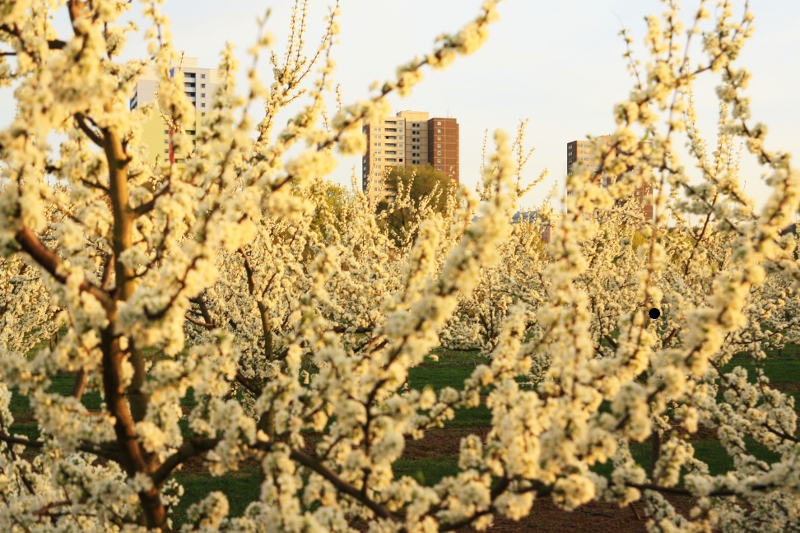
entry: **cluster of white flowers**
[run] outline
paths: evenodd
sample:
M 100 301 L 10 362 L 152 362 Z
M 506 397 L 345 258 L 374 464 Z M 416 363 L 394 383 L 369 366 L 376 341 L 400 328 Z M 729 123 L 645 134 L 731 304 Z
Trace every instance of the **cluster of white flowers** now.
M 358 154 L 365 148 L 359 122 L 389 113 L 388 92 L 406 94 L 421 80 L 423 67 L 443 68 L 482 45 L 497 14 L 493 0 L 459 32 L 440 37 L 433 52 L 407 63 L 368 100 L 340 108 L 329 122 L 325 102 L 331 91 L 339 10 L 332 9 L 319 48 L 305 55 L 306 2 L 295 10 L 286 55 L 269 57 L 275 81 L 267 87 L 257 77 L 257 58 L 271 40 L 263 28 L 253 49 L 247 98 L 235 91 L 237 63 L 229 46 L 220 56 L 221 86 L 198 134 L 198 148 L 182 163 L 145 164 L 142 131 L 146 119 L 160 113 L 179 147 L 190 148 L 184 129 L 193 114 L 179 78 L 167 74 L 175 55 L 161 1 L 144 1 L 150 56 L 144 61 L 116 61 L 131 28 L 117 22 L 130 3 L 115 0 L 0 2 L 0 41 L 17 55 L 0 54 L 0 82 L 17 84 L 18 116 L 0 134 L 0 248 L 0 522 L 13 531 L 169 531 L 171 510 L 184 494 L 173 475 L 184 462 L 202 457 L 210 474 L 222 475 L 255 458 L 263 471 L 261 489 L 241 518 L 230 518 L 227 497 L 214 492 L 190 508 L 183 531 L 347 531 L 367 519 L 372 533 L 490 527 L 496 514 L 520 520 L 542 496 L 570 510 L 596 498 L 627 505 L 644 499 L 651 531 L 704 531 L 727 528 L 778 531 L 799 527 L 797 422 L 792 398 L 771 386 L 766 376 L 721 368 L 742 352 L 756 359 L 800 340 L 800 265 L 797 239 L 783 231 L 800 206 L 800 175 L 786 153 L 765 150 L 765 126 L 749 123 L 748 73 L 733 64 L 751 31 L 752 16 L 724 1 L 710 29 L 685 28 L 672 1 L 663 17 L 649 17 L 645 45 L 651 57 L 629 96 L 614 108 L 618 129 L 569 178 L 568 214 L 559 222 L 545 206 L 536 220 L 510 224 L 523 184 L 525 122 L 513 143 L 499 131 L 476 194 L 461 187 L 441 212 L 402 189 L 392 210 L 407 209 L 414 221 L 391 239 L 364 194 L 343 192 L 323 180 L 336 163 L 333 153 Z M 407 444 L 484 400 L 493 417 L 488 435 L 463 438 L 457 472 L 431 487 L 394 473 Z M 477 365 L 461 388 L 408 390 L 409 372 L 441 345 L 480 350 L 487 364 Z M 721 72 L 718 147 L 711 157 L 697 128 L 691 83 L 705 71 Z M 733 146 L 742 140 L 767 168 L 771 198 L 760 214 L 741 189 Z M 700 426 L 714 431 L 735 468 L 713 477 L 689 441 Z M 148 62 L 159 75 L 158 103 L 130 112 L 125 97 Z M 27 396 L 41 437 L 14 435 L 10 391 Z M 672 146 L 685 134 L 703 179 L 690 181 Z M 707 59 L 693 72 L 679 42 L 701 32 Z M 627 196 L 651 186 L 656 219 L 649 224 Z M 696 505 L 689 517 L 678 515 L 662 493 L 691 495 Z M 65 371 L 77 377 L 70 397 L 51 392 L 52 377 Z M 648 472 L 631 456 L 632 443 L 652 442 L 652 468 Z M 276 114 L 305 94 L 308 103 L 278 132 Z M 62 39 L 51 24 L 53 11 L 66 6 L 73 32 Z M 252 139 L 250 105 L 261 100 L 267 110 Z M 101 412 L 90 412 L 80 400 L 87 390 L 102 394 Z M 754 456 L 752 441 L 777 455 L 772 464 Z M 43 141 L 53 131 L 67 133 L 55 151 Z M 607 478 L 592 469 L 605 462 L 613 467 Z M 603 175 L 617 177 L 608 188 L 598 184 Z M 183 412 L 190 389 L 197 404 Z M 179 429 L 185 415 L 191 434 Z M 647 317 L 653 306 L 663 317 Z

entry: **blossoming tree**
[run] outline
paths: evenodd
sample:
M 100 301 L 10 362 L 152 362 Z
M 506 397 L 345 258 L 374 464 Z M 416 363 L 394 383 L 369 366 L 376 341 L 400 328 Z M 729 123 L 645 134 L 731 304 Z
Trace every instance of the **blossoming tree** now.
M 322 43 L 309 60 L 304 56 L 302 31 L 296 26 L 284 58 L 272 55 L 273 84 L 265 87 L 256 75 L 259 50 L 270 42 L 265 33 L 253 49 L 246 97 L 235 92 L 236 62 L 227 48 L 219 65 L 222 81 L 193 151 L 183 130 L 191 111 L 180 80 L 167 73 L 175 55 L 159 1 L 144 1 L 150 57 L 128 62 L 117 59 L 130 29 L 116 22 L 130 3 L 107 0 L 0 1 L 0 80 L 14 84 L 19 114 L 0 134 L 3 186 L 0 202 L 0 243 L 3 248 L 0 338 L 0 521 L 13 531 L 171 531 L 170 511 L 183 495 L 174 473 L 187 461 L 201 456 L 211 473 L 224 476 L 247 458 L 260 461 L 262 489 L 241 517 L 229 517 L 226 497 L 215 491 L 191 508 L 183 531 L 348 531 L 366 519 L 371 531 L 451 531 L 471 524 L 485 529 L 497 514 L 519 519 L 529 513 L 536 497 L 551 497 L 567 510 L 597 498 L 624 504 L 645 498 L 652 531 L 729 529 L 779 531 L 798 526 L 798 441 L 793 401 L 759 376 L 754 384 L 741 368 L 725 375 L 720 368 L 738 351 L 760 356 L 763 348 L 797 339 L 796 296 L 800 272 L 793 238 L 780 233 L 800 203 L 800 177 L 785 153 L 766 150 L 764 125 L 752 124 L 744 90 L 749 75 L 733 62 L 751 31 L 749 11 L 736 20 L 731 3 L 722 1 L 712 26 L 697 30 L 708 15 L 702 4 L 692 28 L 685 32 L 672 2 L 663 18 L 648 18 L 650 61 L 643 70 L 632 60 L 636 88 L 616 109 L 618 129 L 594 156 L 598 171 L 579 165 L 569 179 L 568 214 L 546 249 L 508 223 L 521 189 L 521 139 L 516 164 L 506 136 L 495 134 L 497 150 L 484 170 L 479 197 L 461 188 L 446 214 L 420 209 L 414 240 L 399 246 L 385 236 L 363 195 L 346 204 L 336 224 L 320 180 L 335 167 L 334 151 L 357 155 L 366 148 L 359 123 L 387 113 L 387 93 L 408 94 L 426 66 L 440 69 L 481 46 L 496 15 L 492 1 L 458 34 L 441 36 L 434 51 L 399 68 L 397 79 L 381 85 L 372 99 L 343 107 L 328 121 L 325 106 L 333 69 L 330 51 L 339 26 L 333 9 Z M 493 426 L 484 441 L 473 435 L 462 440 L 458 473 L 431 487 L 393 473 L 406 443 L 454 417 L 454 408 L 478 406 L 486 389 Z M 477 366 L 461 390 L 407 390 L 408 372 L 441 343 L 440 335 L 466 336 L 483 310 L 468 305 L 476 289 L 501 310 L 482 344 L 490 364 Z M 708 71 L 722 74 L 719 149 L 710 157 L 696 128 L 690 96 L 692 80 Z M 737 138 L 770 170 L 771 199 L 758 214 L 742 191 L 729 149 Z M 153 113 L 161 113 L 186 161 L 145 165 L 141 124 Z M 686 438 L 700 423 L 715 430 L 736 467 L 724 476 L 711 476 Z M 632 246 L 631 213 L 613 206 L 644 182 L 655 185 L 656 221 L 640 225 L 645 245 Z M 125 97 L 148 62 L 160 76 L 157 105 L 130 111 Z M 10 391 L 28 396 L 41 432 L 37 439 L 11 434 Z M 702 176 L 699 183 L 689 180 L 672 146 L 685 131 Z M 629 444 L 651 438 L 655 465 L 649 473 L 632 460 Z M 700 32 L 707 59 L 693 68 L 678 43 Z M 671 493 L 693 495 L 697 511 L 682 518 L 662 496 Z M 48 392 L 52 377 L 62 371 L 77 376 L 71 396 Z M 307 105 L 276 134 L 277 113 L 304 95 Z M 744 439 L 747 435 L 780 456 L 772 464 L 754 458 Z M 54 8 L 68 10 L 72 33 L 60 37 L 51 24 Z M 181 402 L 191 388 L 198 402 L 188 415 L 189 432 L 180 432 Z M 93 413 L 80 402 L 86 391 L 100 391 L 103 408 Z M 266 117 L 254 125 L 249 108 L 263 100 Z M 614 471 L 604 478 L 591 467 L 611 461 Z M 608 190 L 597 184 L 603 172 L 618 177 Z M 650 307 L 662 308 L 663 320 L 649 320 Z M 52 132 L 63 134 L 57 148 L 47 145 Z

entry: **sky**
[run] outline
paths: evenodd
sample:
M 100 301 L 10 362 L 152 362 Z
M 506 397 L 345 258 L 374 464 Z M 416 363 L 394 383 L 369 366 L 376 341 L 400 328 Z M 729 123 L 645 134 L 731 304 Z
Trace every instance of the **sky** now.
M 657 0 L 508 0 L 499 4 L 500 21 L 490 26 L 490 40 L 474 55 L 460 58 L 447 71 L 424 70 L 425 79 L 408 98 L 390 97 L 393 110 L 429 111 L 430 115 L 456 117 L 460 126 L 460 182 L 473 189 L 479 178 L 484 132 L 501 128 L 513 136 L 520 121 L 528 119 L 525 145 L 536 149 L 526 169 L 527 179 L 534 180 L 545 167 L 550 176 L 520 202 L 522 207 L 539 206 L 555 186 L 557 193 L 551 205 L 559 211 L 566 167 L 566 144 L 573 140 L 610 133 L 615 129 L 612 111 L 615 103 L 625 100 L 633 84 L 622 56 L 625 49 L 619 30 L 630 29 L 637 57 L 646 61 L 642 39 L 646 30 L 645 15 L 662 13 L 664 5 Z M 366 98 L 373 81 L 393 79 L 396 67 L 433 49 L 436 36 L 456 31 L 479 13 L 481 0 L 341 0 L 341 33 L 332 54 L 337 64 L 335 83 L 340 84 L 345 104 Z M 800 0 L 757 0 L 749 2 L 755 17 L 755 32 L 737 63 L 754 74 L 746 94 L 752 98 L 752 120 L 768 124 L 767 148 L 800 154 L 800 30 Z M 226 40 L 234 43 L 242 66 L 251 64 L 246 51 L 256 38 L 256 17 L 271 9 L 268 28 L 276 37 L 275 50 L 280 54 L 284 50 L 293 0 L 166 0 L 162 9 L 171 17 L 175 48 L 198 60 L 199 67 L 215 67 Z M 695 89 L 701 132 L 714 147 L 718 105 L 713 92 L 721 80 L 714 74 L 700 79 Z M 740 172 L 747 192 L 762 206 L 769 192 L 761 181 L 764 171 L 751 156 L 743 155 Z M 310 0 L 308 46 L 311 51 L 321 37 L 331 0 Z M 330 180 L 349 185 L 352 168 L 360 175 L 360 157 L 342 158 Z M 0 90 L 0 125 L 9 124 L 15 110 L 10 88 Z M 145 48 L 134 36 L 123 57 L 143 56 Z M 685 21 L 696 10 L 697 0 L 682 2 Z M 263 60 L 260 71 L 263 80 L 271 82 L 270 66 Z M 138 1 L 130 17 L 141 20 Z M 680 161 L 688 167 L 694 166 L 685 153 Z M 66 30 L 65 17 L 57 25 Z

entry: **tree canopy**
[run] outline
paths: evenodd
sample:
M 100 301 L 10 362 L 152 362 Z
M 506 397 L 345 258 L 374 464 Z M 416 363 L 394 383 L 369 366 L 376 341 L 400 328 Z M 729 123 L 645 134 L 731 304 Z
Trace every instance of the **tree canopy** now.
M 431 164 L 423 166 L 392 166 L 383 182 L 391 197 L 378 202 L 377 212 L 384 215 L 384 228 L 397 244 L 415 239 L 416 233 L 412 229 L 419 220 L 420 214 L 423 210 L 443 214 L 454 199 L 457 184 L 443 172 L 436 170 Z

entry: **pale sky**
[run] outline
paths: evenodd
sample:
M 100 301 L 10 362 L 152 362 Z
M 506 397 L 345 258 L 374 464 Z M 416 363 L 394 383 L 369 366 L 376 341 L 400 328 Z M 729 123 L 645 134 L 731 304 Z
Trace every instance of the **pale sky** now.
M 526 171 L 533 180 L 544 167 L 550 170 L 549 178 L 520 203 L 525 207 L 538 206 L 558 179 L 563 190 L 567 143 L 590 135 L 602 135 L 614 131 L 613 105 L 626 97 L 632 85 L 623 60 L 624 45 L 618 34 L 622 27 L 631 29 L 640 58 L 646 60 L 643 53 L 644 15 L 663 12 L 664 4 L 655 0 L 509 0 L 499 5 L 500 21 L 490 27 L 490 40 L 473 56 L 460 58 L 447 71 L 425 71 L 425 79 L 408 98 L 391 97 L 393 110 L 418 110 L 459 119 L 461 182 L 473 189 L 478 179 L 484 131 L 501 128 L 513 135 L 520 119 L 530 119 L 525 144 L 537 147 Z M 481 0 L 341 0 L 341 34 L 333 55 L 337 63 L 335 82 L 341 85 L 345 104 L 368 97 L 371 82 L 394 77 L 395 67 L 431 50 L 437 34 L 456 31 L 479 12 Z M 754 74 L 747 93 L 752 99 L 753 120 L 768 124 L 767 148 L 800 155 L 800 0 L 756 0 L 750 2 L 756 29 L 738 64 Z M 235 43 L 242 66 L 250 64 L 246 51 L 256 37 L 255 17 L 273 9 L 268 26 L 276 38 L 276 52 L 283 52 L 292 2 L 288 0 L 166 0 L 164 9 L 171 19 L 176 48 L 198 59 L 198 66 L 215 67 L 225 40 Z M 701 130 L 713 147 L 718 107 L 713 92 L 720 78 L 711 74 L 695 87 Z M 742 162 L 742 176 L 747 191 L 761 205 L 767 196 L 760 179 L 763 170 L 747 155 Z M 311 50 L 322 35 L 323 19 L 332 1 L 310 0 L 308 44 Z M 342 158 L 331 180 L 348 185 L 352 166 L 360 177 L 360 158 Z M 15 111 L 9 88 L 0 90 L 0 124 L 8 124 Z M 126 57 L 144 53 L 144 47 L 134 39 L 127 47 Z M 685 16 L 695 12 L 697 1 L 683 1 Z M 272 82 L 268 62 L 261 62 L 263 80 Z M 140 19 L 141 4 L 135 3 L 134 18 Z M 686 156 L 681 162 L 692 165 Z

